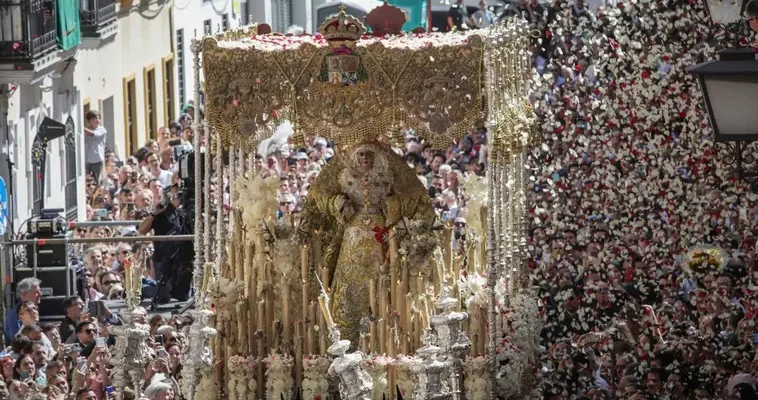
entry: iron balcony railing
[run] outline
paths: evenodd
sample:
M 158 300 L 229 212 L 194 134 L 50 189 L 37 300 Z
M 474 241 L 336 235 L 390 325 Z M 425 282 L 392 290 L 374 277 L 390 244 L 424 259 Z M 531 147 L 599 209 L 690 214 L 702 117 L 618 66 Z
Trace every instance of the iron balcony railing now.
M 90 36 L 97 33 L 100 29 L 116 20 L 116 0 L 80 0 L 80 20 L 82 27 L 82 34 L 85 36 Z
M 55 13 L 55 0 L 0 0 L 0 62 L 14 62 L 19 63 L 30 62 L 57 49 Z

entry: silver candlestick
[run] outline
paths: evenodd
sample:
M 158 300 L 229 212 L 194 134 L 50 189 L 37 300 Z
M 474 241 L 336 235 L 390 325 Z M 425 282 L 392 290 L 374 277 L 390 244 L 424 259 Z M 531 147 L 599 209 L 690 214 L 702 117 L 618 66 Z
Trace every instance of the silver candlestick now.
M 373 389 L 373 381 L 370 375 L 363 370 L 362 366 L 364 359 L 364 353 L 357 351 L 348 354 L 347 351 L 352 343 L 348 340 L 341 340 L 341 335 L 339 329 L 332 322 L 330 325 L 330 337 L 332 344 L 327 350 L 329 354 L 335 357 L 328 369 L 328 375 L 339 378 L 339 391 L 341 400 L 372 400 L 371 396 Z M 327 321 L 333 321 L 329 308 L 329 296 L 317 273 L 316 277 L 321 289 L 319 300 L 322 305 L 322 311 Z
M 458 312 L 454 311 L 460 301 L 450 296 L 450 288 L 445 284 L 443 284 L 439 299 L 435 304 L 438 313 L 430 317 L 430 324 L 437 334 L 437 342 L 440 349 L 440 355 L 448 360 L 451 365 L 451 369 L 450 378 L 452 390 L 452 398 L 455 400 L 461 399 L 461 384 L 463 364 L 463 357 L 470 347 L 471 343 L 465 332 L 461 328 L 462 323 L 468 319 L 468 314 L 464 312 Z
M 418 349 L 417 354 L 424 360 L 419 364 L 413 365 L 410 369 L 418 375 L 418 382 L 414 391 L 414 398 L 417 400 L 452 400 L 453 396 L 447 383 L 446 372 L 450 369 L 452 365 L 449 361 L 441 360 L 437 358 L 441 352 L 441 348 L 434 345 L 434 337 L 430 329 L 426 329 L 424 333 L 424 346 Z

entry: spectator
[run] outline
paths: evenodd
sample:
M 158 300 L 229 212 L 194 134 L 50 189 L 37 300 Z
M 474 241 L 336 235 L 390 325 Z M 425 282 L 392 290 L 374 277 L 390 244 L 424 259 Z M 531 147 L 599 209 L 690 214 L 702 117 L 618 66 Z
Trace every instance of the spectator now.
M 468 12 L 465 5 L 462 0 L 455 0 L 455 4 L 452 4 L 448 12 L 447 25 L 447 31 L 454 31 L 458 30 L 460 31 L 468 29 L 466 24 L 469 23 L 469 19 Z
M 85 117 L 87 126 L 84 128 L 85 136 L 85 154 L 86 170 L 87 174 L 95 178 L 98 183 L 101 177 L 105 157 L 106 137 L 107 131 L 101 124 L 99 111 L 90 110 Z
M 485 0 L 480 0 L 479 5 L 479 9 L 472 15 L 472 19 L 474 24 L 477 28 L 482 29 L 487 28 L 495 24 L 496 19 L 494 13 L 490 11 Z
M 41 296 L 40 281 L 35 278 L 26 278 L 20 281 L 19 281 L 16 287 L 16 293 L 20 303 L 32 302 L 37 305 L 41 302 Z M 10 344 L 10 341 L 16 336 L 22 325 L 19 317 L 17 308 L 8 309 L 4 324 L 4 333 L 6 343 Z
M 76 326 L 80 323 L 82 319 L 86 319 L 88 315 L 84 314 L 83 315 L 84 303 L 78 296 L 72 296 L 63 301 L 63 307 L 65 316 L 59 327 L 60 337 L 64 343 L 73 335 L 76 330 Z

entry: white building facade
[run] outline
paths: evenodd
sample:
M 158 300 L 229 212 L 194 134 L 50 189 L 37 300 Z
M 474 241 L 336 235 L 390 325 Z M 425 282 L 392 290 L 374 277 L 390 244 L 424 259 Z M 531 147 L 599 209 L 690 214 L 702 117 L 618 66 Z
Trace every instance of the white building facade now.
M 266 10 L 259 14 L 259 8 L 264 9 L 269 0 L 248 0 L 248 2 L 242 2 L 238 0 L 175 0 L 172 20 L 173 34 L 173 42 L 175 47 L 176 75 L 178 103 L 182 106 L 194 100 L 194 90 L 193 55 L 191 51 L 191 43 L 194 38 L 199 38 L 206 34 L 214 34 L 247 24 L 250 20 L 254 21 L 264 15 Z
M 18 232 L 22 222 L 37 214 L 41 208 L 65 208 L 68 220 L 84 220 L 86 215 L 86 198 L 84 152 L 84 116 L 87 111 L 96 110 L 102 114 L 102 123 L 108 131 L 107 147 L 113 150 L 123 159 L 156 135 L 158 129 L 177 117 L 180 107 L 177 97 L 176 68 L 171 26 L 171 2 L 164 0 L 150 1 L 124 0 L 54 0 L 53 7 L 64 2 L 66 7 L 76 7 L 81 28 L 81 42 L 67 50 L 61 50 L 56 42 L 56 21 L 51 24 L 44 14 L 31 12 L 35 7 L 20 9 L 14 13 L 0 13 L 0 113 L 3 117 L 0 123 L 0 174 L 9 189 L 9 218 Z M 39 128 L 45 117 L 64 123 L 70 116 L 74 124 L 73 136 L 52 139 L 47 144 L 44 165 L 37 168 L 32 164 L 34 139 L 44 134 Z M 38 33 L 29 27 L 37 27 Z

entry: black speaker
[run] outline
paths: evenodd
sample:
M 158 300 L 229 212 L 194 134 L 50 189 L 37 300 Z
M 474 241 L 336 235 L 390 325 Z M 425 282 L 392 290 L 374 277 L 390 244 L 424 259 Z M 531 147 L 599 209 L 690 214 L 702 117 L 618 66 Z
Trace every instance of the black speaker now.
M 18 267 L 14 269 L 14 274 L 13 279 L 15 292 L 15 285 L 24 278 L 35 277 L 41 281 L 40 286 L 42 297 L 39 309 L 41 319 L 57 319 L 66 314 L 63 311 L 62 304 L 65 299 L 76 294 L 76 271 L 75 267 L 67 266 L 59 266 L 55 267 L 49 267 L 32 269 L 27 267 Z
M 68 264 L 67 248 L 67 244 L 39 244 L 44 243 L 44 239 L 40 239 L 40 243 L 36 245 L 32 244 L 26 245 L 27 262 L 32 266 L 48 268 Z M 59 235 L 52 238 L 60 239 L 65 238 L 65 235 Z M 29 239 L 33 239 L 33 237 L 26 237 Z

